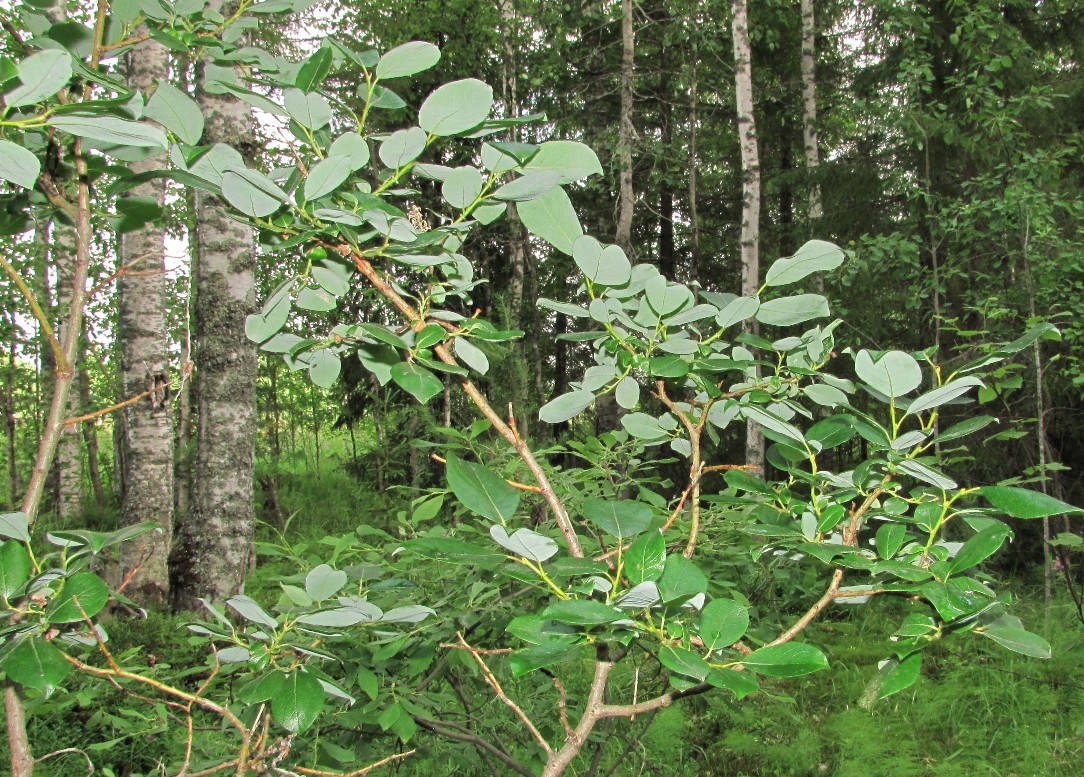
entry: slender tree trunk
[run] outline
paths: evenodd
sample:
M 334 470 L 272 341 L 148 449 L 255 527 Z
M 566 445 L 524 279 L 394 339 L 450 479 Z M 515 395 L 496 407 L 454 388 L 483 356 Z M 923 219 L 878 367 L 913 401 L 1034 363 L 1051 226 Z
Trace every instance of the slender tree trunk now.
M 698 81 L 697 76 L 698 52 L 694 36 L 691 43 L 690 88 L 688 192 L 690 231 L 690 258 L 689 281 L 698 280 L 700 268 L 700 233 L 697 190 L 698 158 Z
M 7 439 L 7 451 L 8 509 L 14 509 L 20 488 L 17 458 L 17 438 L 15 380 L 17 365 L 16 356 L 17 352 L 18 330 L 13 311 L 9 308 L 7 312 L 8 325 L 11 333 L 8 349 L 8 360 L 4 386 L 4 403 L 3 410 L 5 434 Z
M 750 42 L 748 24 L 748 0 L 732 0 L 732 19 L 735 65 L 735 85 L 743 183 L 743 206 L 740 244 L 742 268 L 741 291 L 743 296 L 754 296 L 759 288 L 759 274 L 760 168 L 753 103 L 753 87 Z M 764 464 L 764 438 L 759 426 L 750 422 L 747 427 L 746 448 L 746 463 L 762 469 Z
M 80 424 L 83 440 L 87 455 L 87 467 L 92 489 L 95 508 L 100 511 L 105 509 L 106 501 L 99 464 L 100 448 L 98 442 L 96 424 L 93 419 Z M 78 374 L 78 388 L 80 412 L 85 413 L 93 410 L 90 386 L 90 375 L 84 358 Z M 84 335 L 83 342 L 85 347 L 87 338 L 84 328 Z
M 615 242 L 632 258 L 634 254 L 631 239 L 634 202 L 633 173 L 633 145 L 635 137 L 635 129 L 633 121 L 634 33 L 632 0 L 621 0 L 621 15 L 622 59 L 620 77 L 620 116 L 618 160 L 619 164 L 619 200 Z
M 85 495 L 83 479 L 83 441 L 79 425 L 71 424 L 62 427 L 56 455 L 57 477 L 57 497 L 56 513 L 63 519 L 70 519 L 82 516 L 85 510 Z M 58 282 L 57 289 L 59 320 L 66 321 L 75 298 L 77 234 L 72 227 L 54 223 L 52 233 L 51 254 L 57 269 Z M 70 367 L 73 371 L 65 397 L 65 417 L 77 417 L 80 413 L 79 390 L 71 391 L 72 383 L 78 380 L 78 361 L 83 351 L 81 320 L 80 330 L 74 334 L 76 347 Z M 60 328 L 60 338 L 65 338 L 64 323 Z
M 196 457 L 191 508 L 177 535 L 170 568 L 171 593 L 176 610 L 194 610 L 200 607 L 199 598 L 221 602 L 241 590 L 248 567 L 255 520 L 253 497 L 253 466 L 256 431 L 256 349 L 244 336 L 244 319 L 255 310 L 255 254 L 251 230 L 228 217 L 223 202 L 202 192 L 196 194 L 197 240 L 195 315 L 196 326 L 195 349 L 197 413 Z M 206 117 L 204 144 L 222 142 L 249 149 L 254 132 L 250 110 L 234 98 L 206 93 L 199 84 L 196 94 Z M 224 5 L 220 0 L 211 0 L 207 9 L 221 13 Z
M 803 104 L 803 141 L 806 166 L 810 179 L 810 185 L 808 206 L 809 236 L 812 237 L 823 214 L 821 189 L 817 176 L 820 163 L 816 92 L 815 58 L 815 43 L 816 27 L 813 0 L 801 0 L 802 43 L 801 48 L 801 69 Z M 817 274 L 818 283 L 823 285 L 822 276 Z
M 139 567 L 126 590 L 139 604 L 166 604 L 169 599 L 168 561 L 173 528 L 174 484 L 174 439 L 170 369 L 165 318 L 165 291 L 164 229 L 150 224 L 122 236 L 120 245 L 119 320 L 121 400 L 149 391 L 149 396 L 125 407 L 125 434 L 124 439 L 125 489 L 121 512 L 122 527 L 146 521 L 156 522 L 161 531 L 145 534 L 121 547 L 119 554 L 122 576 Z M 164 46 L 148 40 L 128 54 L 128 85 L 147 94 L 155 83 L 167 82 L 168 62 Z M 134 194 L 163 202 L 162 183 L 153 180 L 138 187 Z M 159 162 L 147 160 L 130 164 L 136 174 L 157 167 Z

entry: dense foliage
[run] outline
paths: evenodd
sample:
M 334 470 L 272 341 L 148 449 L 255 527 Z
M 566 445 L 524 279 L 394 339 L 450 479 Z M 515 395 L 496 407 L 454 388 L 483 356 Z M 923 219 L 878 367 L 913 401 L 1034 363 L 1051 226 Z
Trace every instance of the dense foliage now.
M 1005 82 L 937 72 L 936 35 L 953 20 L 960 57 L 984 57 L 984 74 L 1010 68 L 1022 55 L 993 59 L 969 33 L 1003 23 L 984 6 L 914 37 L 917 16 L 871 5 L 902 87 L 936 101 L 928 114 L 882 117 L 897 152 L 920 126 L 924 185 L 897 199 L 900 233 L 856 236 L 847 252 L 823 239 L 795 240 L 792 188 L 783 230 L 763 241 L 776 252 L 755 293 L 740 296 L 706 283 L 728 243 L 692 243 L 695 261 L 678 266 L 676 117 L 657 104 L 663 142 L 653 149 L 670 231 L 641 224 L 632 252 L 595 237 L 612 230 L 589 204 L 608 165 L 564 119 L 526 114 L 561 95 L 540 93 L 545 73 L 577 61 L 549 62 L 528 33 L 501 64 L 502 96 L 472 74 L 444 83 L 431 77 L 443 51 L 429 42 L 393 43 L 372 18 L 376 40 L 323 38 L 301 57 L 245 39 L 260 21 L 304 6 L 272 0 L 222 14 L 200 2 L 101 5 L 88 25 L 26 10 L 18 55 L 2 62 L 0 145 L 8 232 L 22 253 L 2 265 L 20 316 L 33 316 L 53 357 L 56 387 L 27 494 L 40 493 L 63 428 L 85 310 L 86 279 L 110 252 L 93 234 L 106 223 L 119 234 L 165 218 L 167 207 L 130 192 L 160 178 L 219 200 L 258 235 L 263 302 L 244 330 L 267 358 L 265 495 L 279 512 L 283 402 L 308 403 L 318 471 L 321 428 L 384 424 L 372 486 L 409 485 L 408 500 L 371 499 L 399 516 L 366 515 L 314 542 L 293 533 L 306 516 L 267 515 L 277 525 L 256 546 L 269 566 L 261 589 L 204 602 L 199 622 L 188 624 L 210 666 L 160 667 L 152 654 L 110 649 L 106 606 L 139 611 L 104 566 L 117 546 L 155 529 L 154 522 L 98 531 L 64 526 L 40 533 L 36 496 L 0 518 L 0 588 L 5 606 L 0 665 L 8 680 L 9 736 L 15 770 L 19 695 L 45 706 L 80 674 L 123 689 L 118 714 L 159 706 L 187 731 L 183 751 L 162 754 L 170 769 L 361 774 L 360 754 L 396 759 L 426 733 L 471 747 L 486 767 L 548 776 L 625 757 L 606 748 L 613 728 L 712 690 L 738 700 L 830 665 L 808 628 L 833 602 L 896 599 L 865 697 L 868 704 L 913 686 L 929 650 L 984 639 L 1026 656 L 1048 658 L 1051 646 L 1008 611 L 1013 597 L 983 564 L 1013 537 L 1017 522 L 1080 512 L 993 464 L 973 486 L 962 452 L 997 420 L 959 410 L 969 401 L 992 402 L 1023 386 L 1021 356 L 1035 354 L 1035 377 L 1043 374 L 1040 346 L 1060 333 L 1036 315 L 1064 270 L 1052 256 L 1076 207 L 1043 189 L 1067 148 L 1016 157 L 1029 112 L 1046 110 L 1054 97 L 1038 87 L 1004 101 Z M 116 78 L 109 60 L 150 38 L 200 66 L 202 90 L 235 98 L 267 114 L 278 129 L 268 156 L 255 156 L 251 142 L 202 144 L 206 120 L 196 99 L 163 81 L 147 96 Z M 34 268 L 26 230 L 46 217 L 75 226 L 75 295 L 51 318 L 47 272 Z M 1009 310 L 996 285 L 969 271 L 960 256 L 1021 235 L 1028 310 Z M 990 112 L 975 119 L 1004 145 L 968 133 L 967 153 L 984 171 L 950 183 L 933 179 L 948 166 L 950 98 Z M 832 318 L 825 273 L 878 300 L 881 310 L 842 301 L 865 335 Z M 766 467 L 733 462 L 738 432 L 755 423 L 769 441 Z M 651 18 L 669 35 L 691 44 L 703 31 L 659 7 Z M 516 96 L 509 56 L 539 56 L 529 94 Z M 760 45 L 779 52 L 787 26 L 762 26 Z M 402 406 L 442 400 L 445 424 Z M 416 440 L 397 474 L 393 446 L 405 431 Z M 192 732 L 215 718 L 231 737 L 202 740 Z M 660 91 L 686 75 L 668 60 L 658 74 Z M 317 388 L 343 392 L 342 411 L 296 377 L 303 373 Z M 452 69 L 484 61 L 448 44 Z M 912 324 L 928 290 L 935 302 L 927 327 Z M 600 28 L 567 33 L 578 55 Z M 1041 423 L 1037 475 L 1052 470 Z M 500 241 L 532 260 L 509 270 Z M 872 321 L 900 350 L 871 347 Z M 439 474 L 425 473 L 417 451 L 433 452 Z M 11 370 L 24 369 L 30 353 L 12 346 Z M 724 165 L 690 160 L 710 180 Z M 294 737 L 318 730 L 319 747 Z M 604 403 L 621 409 L 608 427 Z M 583 421 L 597 405 L 598 430 Z M 552 346 L 557 368 L 541 370 Z M 125 163 L 152 160 L 142 173 Z

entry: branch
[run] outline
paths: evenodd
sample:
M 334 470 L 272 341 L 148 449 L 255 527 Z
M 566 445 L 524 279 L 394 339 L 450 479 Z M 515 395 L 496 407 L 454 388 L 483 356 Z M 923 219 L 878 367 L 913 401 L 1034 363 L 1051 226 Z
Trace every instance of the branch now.
M 507 754 L 501 751 L 488 741 L 475 734 L 455 730 L 437 722 L 416 715 L 411 718 L 421 727 L 437 735 L 456 741 L 462 742 L 483 750 L 510 768 L 524 777 L 535 777 L 535 773 Z
M 494 691 L 502 702 L 514 711 L 548 756 L 553 754 L 552 748 L 533 723 L 518 705 L 508 697 L 492 672 L 486 664 L 477 650 L 468 645 L 460 632 L 456 634 L 461 646 L 470 653 L 482 670 L 486 682 Z
M 584 554 L 568 511 L 528 446 L 504 420 L 495 412 L 485 396 L 469 378 L 464 377 L 460 379 L 461 387 L 483 416 L 515 450 L 532 474 L 539 487 L 541 494 L 548 504 L 561 531 L 571 555 L 583 559 Z M 332 248 L 352 259 L 356 268 L 408 321 L 415 331 L 422 329 L 426 322 L 419 314 L 383 277 L 363 256 L 346 246 Z M 445 364 L 461 366 L 444 345 L 436 345 L 433 349 L 435 355 Z M 440 322 L 448 326 L 447 322 Z
M 388 756 L 366 767 L 347 773 L 309 769 L 304 767 L 294 767 L 298 773 L 320 777 L 360 777 L 379 767 L 414 754 L 417 750 L 413 749 L 412 750 Z

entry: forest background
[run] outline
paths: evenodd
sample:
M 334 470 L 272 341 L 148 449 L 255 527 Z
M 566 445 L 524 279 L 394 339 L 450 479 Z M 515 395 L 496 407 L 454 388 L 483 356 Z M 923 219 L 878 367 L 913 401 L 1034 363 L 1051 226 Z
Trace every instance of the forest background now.
M 972 422 L 977 436 L 937 451 L 940 470 L 974 485 L 1029 484 L 1059 500 L 1081 505 L 1083 6 L 1078 3 L 422 3 L 247 7 L 252 12 L 231 42 L 263 53 L 219 59 L 196 46 L 200 24 L 216 23 L 204 3 L 117 4 L 113 17 L 167 21 L 175 30 L 146 61 L 120 47 L 101 66 L 132 89 L 167 83 L 182 96 L 190 91 L 208 120 L 201 135 L 184 139 L 186 103 L 161 86 L 145 112 L 185 143 L 233 143 L 249 167 L 270 172 L 292 162 L 311 137 L 272 83 L 244 80 L 254 69 L 304 62 L 288 72 L 348 104 L 376 106 L 371 131 L 388 166 L 385 132 L 410 124 L 416 106 L 444 82 L 477 78 L 496 87 L 495 125 L 514 158 L 516 145 L 578 140 L 595 151 L 567 193 L 586 232 L 612 242 L 632 261 L 707 293 L 755 295 L 766 277 L 756 262 L 801 254 L 810 239 L 832 240 L 846 251 L 822 279 L 807 284 L 845 322 L 834 330 L 833 359 L 850 362 L 843 350 L 923 352 L 936 364 L 961 365 L 1046 328 L 988 371 L 971 404 L 945 405 L 938 428 Z M 178 644 L 175 630 L 205 599 L 221 604 L 243 590 L 266 608 L 330 564 L 385 593 L 419 586 L 432 609 L 404 613 L 419 624 L 453 597 L 446 582 L 412 580 L 388 552 L 470 515 L 452 481 L 457 454 L 515 473 L 451 374 L 403 372 L 382 381 L 370 362 L 285 361 L 267 348 L 260 322 L 275 317 L 290 259 L 255 246 L 251 227 L 208 217 L 208 193 L 148 177 L 138 189 L 111 186 L 108 166 L 93 171 L 99 189 L 81 265 L 79 227 L 42 182 L 33 195 L 5 165 L 2 368 L 3 507 L 30 515 L 36 539 L 86 527 L 104 534 L 151 519 L 165 530 L 119 546 L 112 584 L 124 586 L 121 613 L 151 610 L 147 625 L 123 617 L 108 622 L 115 652 L 180 686 L 207 671 L 207 643 Z M 608 729 L 594 756 L 581 756 L 583 771 L 625 770 L 638 758 L 652 773 L 925 773 L 985 762 L 1007 774 L 1070 774 L 1082 740 L 1071 713 L 1057 723 L 1035 714 L 1078 708 L 1077 527 L 1061 514 L 1012 523 L 1015 540 L 986 565 L 1029 598 L 1039 630 L 1055 645 L 1050 665 L 1024 665 L 980 654 L 992 673 L 977 681 L 968 660 L 952 652 L 926 671 L 944 672 L 944 697 L 931 687 L 895 707 L 857 707 L 896 612 L 835 607 L 812 640 L 839 665 L 802 688 L 777 686 L 741 705 L 707 696 L 691 706 L 652 710 L 641 730 Z M 636 446 L 625 412 L 637 402 L 603 401 L 583 415 L 546 403 L 582 391 L 584 371 L 596 363 L 568 303 L 579 292 L 583 263 L 510 213 L 468 241 L 471 282 L 461 313 L 493 324 L 485 338 L 454 341 L 496 407 L 512 406 L 517 430 L 557 473 L 605 472 L 624 502 L 632 490 L 667 514 L 682 494 L 682 449 Z M 345 770 L 394 752 L 418 751 L 395 768 L 434 774 L 435 763 L 468 773 L 502 768 L 471 732 L 440 727 L 432 708 L 392 689 L 394 676 L 424 683 L 447 649 L 416 641 L 415 630 L 378 634 L 367 657 L 338 688 L 354 701 L 304 752 L 308 768 Z M 134 706 L 87 674 L 23 688 L 36 755 L 77 747 L 41 764 L 60 775 L 97 762 L 117 774 L 151 774 L 160 760 L 176 772 L 185 743 L 174 709 Z M 38 48 L 87 57 L 95 10 L 43 1 L 4 7 L 5 139 L 21 132 L 12 115 L 19 61 Z M 708 549 L 733 580 L 724 587 L 751 610 L 800 614 L 807 607 L 812 573 L 782 557 Z M 336 292 L 332 269 L 289 310 L 293 343 L 319 339 L 337 323 L 390 320 L 360 288 Z M 59 364 L 44 326 L 62 334 L 80 285 L 88 290 L 55 465 L 40 469 Z M 322 41 L 326 34 L 354 52 L 432 40 L 440 64 L 363 95 L 369 65 Z M 468 660 L 450 663 L 475 683 L 447 691 L 459 697 L 467 728 L 494 726 L 501 693 Z M 714 453 L 721 462 L 765 465 L 754 435 L 721 434 Z M 79 153 L 42 150 L 46 178 L 79 178 Z M 473 572 L 464 600 L 448 610 L 508 606 Z M 932 731 L 933 710 L 950 702 L 976 715 L 957 731 Z M 859 433 L 837 448 L 835 465 L 861 462 L 878 445 Z M 529 773 L 543 762 L 528 736 L 499 750 Z M 231 747 L 222 731 L 198 735 L 197 755 L 208 765 Z M 464 164 L 463 150 L 436 151 L 427 163 Z M 423 205 L 408 220 L 418 231 L 439 215 Z M 741 485 L 720 477 L 704 493 L 733 494 Z M 79 720 L 72 741 L 58 739 L 58 720 Z M 781 476 L 788 462 L 768 456 L 766 476 Z M 137 175 L 154 163 L 116 154 Z M 1012 748 L 990 733 L 1009 725 L 1017 738 Z M 861 744 L 901 738 L 899 753 Z M 478 627 L 459 616 L 441 634 Z M 27 510 L 26 495 L 39 487 L 45 501 Z

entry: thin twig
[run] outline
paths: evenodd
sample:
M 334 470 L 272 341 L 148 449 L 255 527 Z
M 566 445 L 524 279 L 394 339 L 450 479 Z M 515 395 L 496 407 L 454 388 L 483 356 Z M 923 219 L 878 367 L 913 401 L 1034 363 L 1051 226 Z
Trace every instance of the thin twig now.
M 534 493 L 541 493 L 542 489 L 538 486 L 534 486 L 529 484 L 524 484 L 510 479 L 506 479 L 505 482 L 512 487 L 517 489 Z M 446 465 L 447 463 L 446 459 L 436 454 L 431 454 L 431 459 L 442 465 Z
M 501 701 L 509 707 L 520 719 L 548 756 L 553 754 L 552 748 L 523 710 L 507 696 L 496 677 L 482 658 L 478 651 L 468 645 L 461 633 L 457 632 L 457 637 L 461 645 L 470 652 L 476 662 L 482 670 L 486 683 L 491 687 Z
M 413 748 L 412 750 L 388 756 L 366 767 L 347 773 L 317 770 L 310 769 L 303 767 L 294 767 L 299 773 L 319 777 L 360 777 L 379 767 L 398 760 L 408 757 L 417 751 Z

